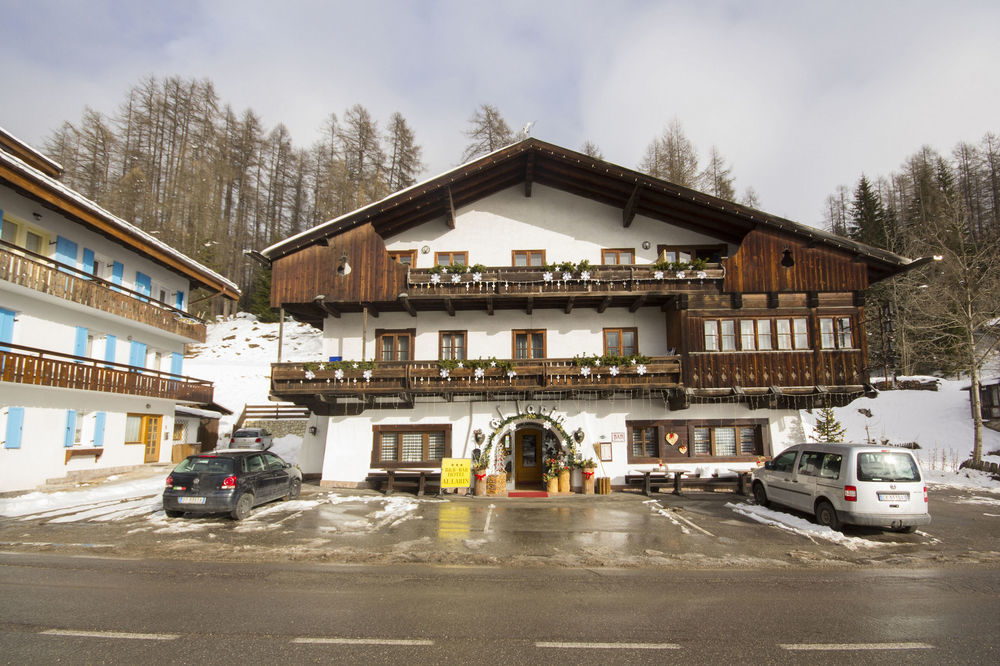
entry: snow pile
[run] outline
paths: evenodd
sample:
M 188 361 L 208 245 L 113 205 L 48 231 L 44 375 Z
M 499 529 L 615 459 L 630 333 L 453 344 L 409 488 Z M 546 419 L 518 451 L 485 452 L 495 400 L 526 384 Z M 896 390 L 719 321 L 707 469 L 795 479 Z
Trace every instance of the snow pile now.
M 833 542 L 855 551 L 861 548 L 870 548 L 883 546 L 887 544 L 849 536 L 825 526 L 818 525 L 800 517 L 755 505 L 727 503 L 725 506 L 738 514 L 764 524 L 773 526 L 814 540 L 818 538 Z
M 107 483 L 93 487 L 87 487 L 76 490 L 47 493 L 36 491 L 10 498 L 0 498 L 0 516 L 11 517 L 31 515 L 35 518 L 50 517 L 73 513 L 83 510 L 100 509 L 92 514 L 94 516 L 134 509 L 150 498 L 154 498 L 159 506 L 159 496 L 163 489 L 165 476 L 156 475 L 148 478 L 117 483 Z M 134 500 L 136 506 L 124 506 Z

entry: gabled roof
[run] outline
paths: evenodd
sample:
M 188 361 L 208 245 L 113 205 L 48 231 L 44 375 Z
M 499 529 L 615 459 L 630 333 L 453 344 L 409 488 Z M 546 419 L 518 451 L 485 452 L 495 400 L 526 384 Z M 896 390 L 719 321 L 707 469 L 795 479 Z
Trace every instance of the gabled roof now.
M 441 217 L 453 224 L 456 209 L 510 187 L 523 184 L 528 196 L 533 183 L 538 183 L 622 209 L 622 225 L 628 227 L 637 214 L 691 229 L 736 244 L 752 229 L 766 229 L 805 239 L 811 243 L 838 248 L 866 262 L 872 281 L 918 265 L 915 261 L 896 254 L 687 188 L 533 138 L 527 138 L 272 245 L 260 253 L 272 261 L 369 222 L 384 239 L 404 230 Z
M 235 300 L 240 297 L 240 289 L 235 283 L 206 267 L 133 225 L 114 215 L 35 166 L 19 156 L 17 152 L 8 152 L 10 134 L 0 131 L 0 184 L 7 185 L 78 222 L 84 226 L 111 239 L 189 279 L 193 283 Z M 60 166 L 18 141 L 17 143 L 61 170 Z

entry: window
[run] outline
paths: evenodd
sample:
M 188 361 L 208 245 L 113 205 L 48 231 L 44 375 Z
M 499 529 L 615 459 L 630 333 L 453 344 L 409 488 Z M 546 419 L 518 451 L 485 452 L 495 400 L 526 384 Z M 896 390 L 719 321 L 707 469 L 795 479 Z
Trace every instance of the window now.
M 545 330 L 526 330 L 524 331 L 513 331 L 513 359 L 542 359 L 546 358 L 545 347 Z
M 658 445 L 657 428 L 654 426 L 631 427 L 631 456 L 638 458 L 644 457 L 653 458 L 658 457 Z
M 706 320 L 704 323 L 705 341 L 705 351 L 734 351 L 737 349 L 736 344 L 736 324 L 735 320 Z
M 718 321 L 714 320 L 706 320 L 704 323 L 704 329 L 705 351 L 719 351 L 719 336 Z
M 852 348 L 853 344 L 851 329 L 851 319 L 848 317 L 837 317 L 835 318 L 825 317 L 819 319 L 820 331 L 820 341 L 822 349 L 847 349 Z
M 757 350 L 773 350 L 771 324 L 771 320 L 767 319 L 756 319 L 757 343 Z
M 42 254 L 43 246 L 43 240 L 42 236 L 31 231 L 25 231 L 25 249 L 26 249 L 37 254 Z
M 392 260 L 400 264 L 410 267 L 414 267 L 416 264 L 416 260 L 417 250 L 404 250 L 402 251 L 389 251 L 389 255 Z
M 714 425 L 704 422 L 699 422 L 691 426 L 691 456 L 700 456 L 731 457 L 761 455 L 763 450 L 762 435 L 763 424 L 750 422 L 729 423 Z
M 435 264 L 444 266 L 457 265 L 468 266 L 468 251 L 462 251 L 460 252 L 435 252 Z
M 635 254 L 634 249 L 602 249 L 601 258 L 601 263 L 607 265 L 629 265 L 634 264 Z
M 836 479 L 839 477 L 842 461 L 842 456 L 838 454 L 806 451 L 802 455 L 798 467 L 798 474 L 806 476 L 816 476 L 828 479 Z
M 4 219 L 2 222 L 2 228 L 0 228 L 0 240 L 8 243 L 15 244 L 18 236 L 18 225 L 10 220 Z
M 720 327 L 721 333 L 720 338 L 722 351 L 736 351 L 736 343 L 735 320 L 720 320 Z
M 173 441 L 178 442 L 182 442 L 186 441 L 186 423 L 183 421 L 175 420 L 173 426 Z
M 695 259 L 703 259 L 708 262 L 714 263 L 718 263 L 726 253 L 726 246 L 680 246 L 658 245 L 657 249 L 659 261 L 676 262 L 685 262 L 689 263 Z
M 439 466 L 442 459 L 451 455 L 451 425 L 389 425 L 387 426 L 373 426 L 374 443 L 372 455 L 372 467 L 381 468 L 402 468 L 416 466 Z
M 381 330 L 376 330 L 376 351 L 378 360 L 383 362 L 394 361 L 408 361 L 413 359 L 412 351 L 415 329 L 403 330 Z
M 772 461 L 771 469 L 776 472 L 791 473 L 792 471 L 797 451 L 789 451 L 781 454 Z
M 28 225 L 22 222 L 16 222 L 8 217 L 0 222 L 0 240 L 9 243 L 13 245 L 17 245 L 31 252 L 38 254 L 43 254 L 46 248 L 45 237 L 41 231 L 30 229 Z
M 794 319 L 779 319 L 775 320 L 775 326 L 777 333 L 777 348 L 780 350 L 793 350 L 809 349 L 807 321 L 805 318 L 796 318 Z
M 127 443 L 142 443 L 142 427 L 143 415 L 128 414 L 126 418 L 125 439 L 123 440 Z
M 740 345 L 742 350 L 747 351 L 756 350 L 755 320 L 740 320 Z
M 512 265 L 516 267 L 521 266 L 541 267 L 545 265 L 545 250 L 516 250 L 512 252 Z
M 620 329 L 604 329 L 604 355 L 629 356 L 638 355 L 637 336 L 637 328 L 622 328 Z
M 442 331 L 439 335 L 439 345 L 440 353 L 439 358 L 446 360 L 466 360 L 466 331 Z

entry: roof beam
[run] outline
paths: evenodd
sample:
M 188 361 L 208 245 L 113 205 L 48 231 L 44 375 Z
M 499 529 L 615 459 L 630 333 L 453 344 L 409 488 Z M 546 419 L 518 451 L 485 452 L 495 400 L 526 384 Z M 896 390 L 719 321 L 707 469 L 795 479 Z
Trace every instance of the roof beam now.
M 647 298 L 647 294 L 642 294 L 633 301 L 629 307 L 629 312 L 634 313 L 644 304 Z
M 534 163 L 535 161 L 534 152 L 529 152 L 526 161 L 524 187 L 524 196 L 530 199 L 534 173 Z
M 575 296 L 569 296 L 566 303 L 564 310 L 565 314 L 570 314 L 572 311 L 575 299 Z
M 453 298 L 447 297 L 444 300 L 445 307 L 447 312 L 451 317 L 455 317 L 455 310 Z
M 341 312 L 337 308 L 330 304 L 321 300 L 316 302 L 324 312 L 336 318 L 341 318 Z
M 378 318 L 380 314 L 379 309 L 373 304 L 369 303 L 362 306 L 369 316 L 370 315 L 373 317 Z
M 456 223 L 456 216 L 454 202 L 452 194 L 451 187 L 445 187 L 446 193 L 447 210 L 446 223 L 450 229 L 455 229 Z
M 635 217 L 638 205 L 640 188 L 639 184 L 636 184 L 623 210 L 623 227 L 628 229 Z
M 494 316 L 494 302 L 492 296 L 488 296 L 486 300 L 487 312 L 488 316 Z
M 529 296 L 526 301 L 525 312 L 527 315 L 531 315 L 533 311 L 533 304 L 534 298 L 533 296 Z
M 605 296 L 597 307 L 597 313 L 603 313 L 612 302 L 612 297 L 609 295 Z

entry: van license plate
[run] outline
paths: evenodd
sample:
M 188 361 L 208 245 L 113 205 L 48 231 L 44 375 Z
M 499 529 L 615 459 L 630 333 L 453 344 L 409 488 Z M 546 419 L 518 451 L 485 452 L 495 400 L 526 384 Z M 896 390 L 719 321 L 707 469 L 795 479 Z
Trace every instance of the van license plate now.
M 909 500 L 909 493 L 885 493 L 879 492 L 878 497 L 880 501 L 897 502 L 903 502 Z
M 205 504 L 207 498 L 203 497 L 178 497 L 178 502 L 182 504 Z

